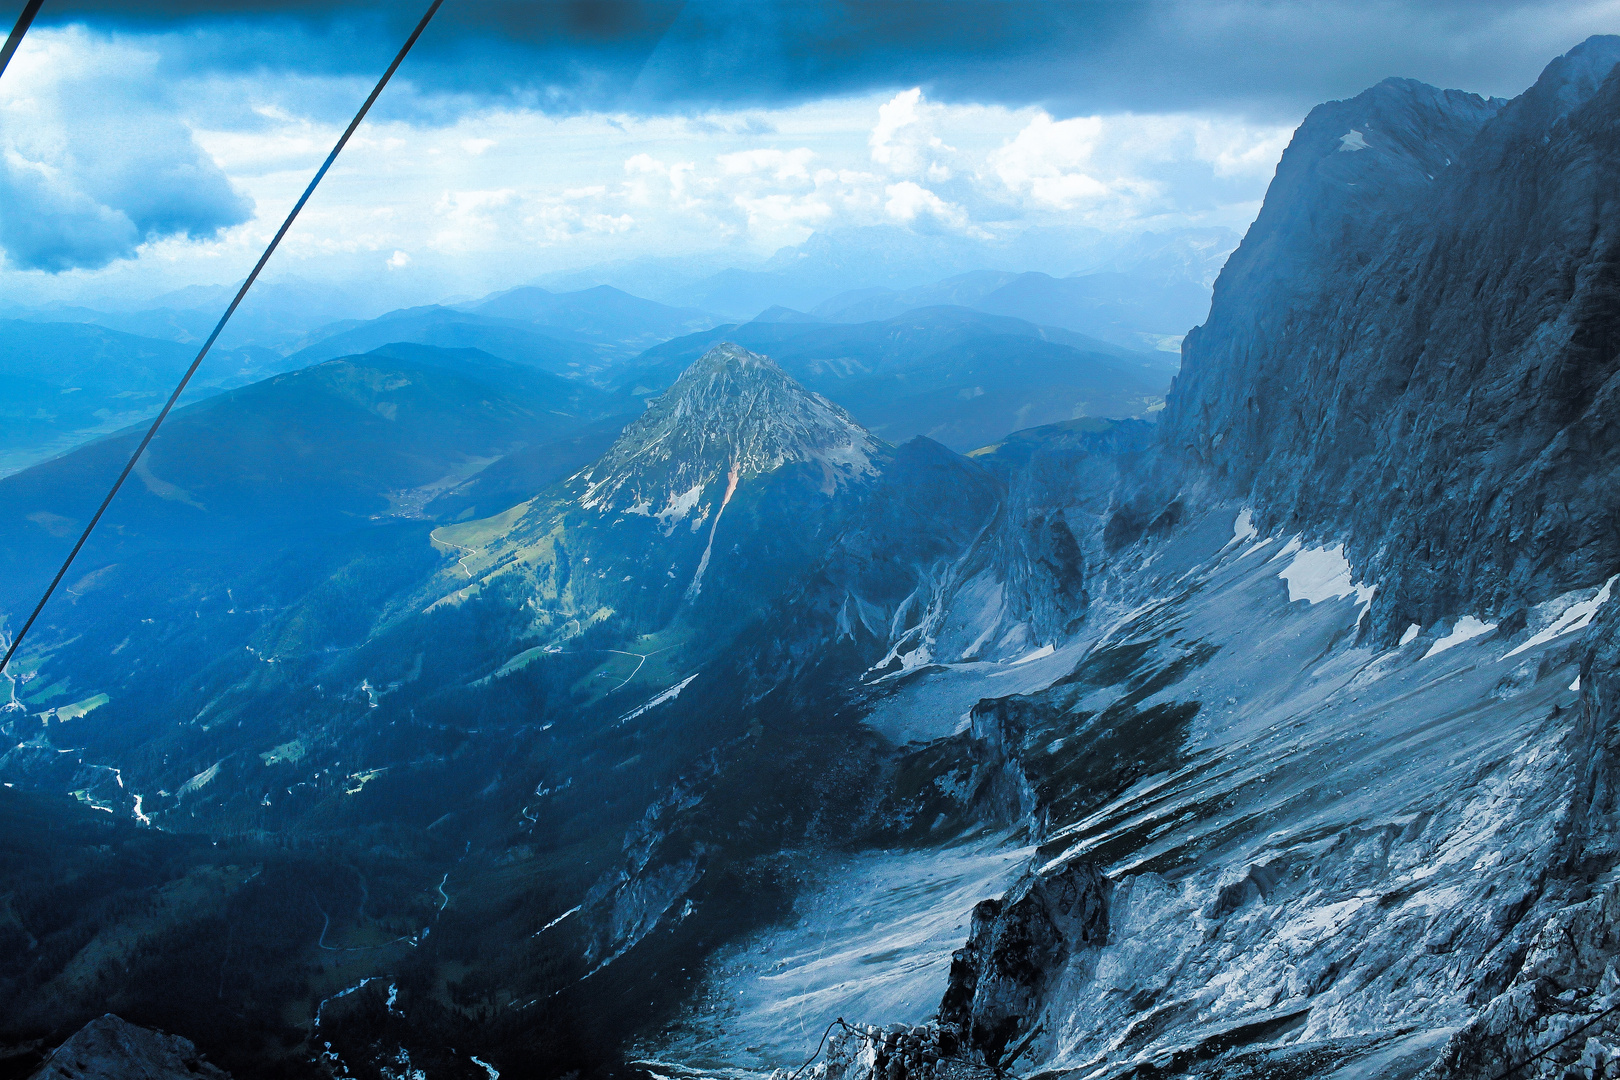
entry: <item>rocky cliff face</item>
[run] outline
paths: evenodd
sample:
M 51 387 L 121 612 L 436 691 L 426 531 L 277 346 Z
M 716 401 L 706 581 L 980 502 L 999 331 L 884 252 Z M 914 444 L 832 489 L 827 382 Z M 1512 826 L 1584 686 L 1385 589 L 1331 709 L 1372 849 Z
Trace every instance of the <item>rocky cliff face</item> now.
M 1162 420 L 1169 446 L 1222 494 L 1251 498 L 1261 525 L 1345 538 L 1353 564 L 1381 589 L 1373 620 L 1380 638 L 1396 638 L 1407 625 L 1466 614 L 1498 619 L 1568 589 L 1600 582 L 1620 558 L 1615 475 L 1620 453 L 1614 422 L 1620 363 L 1620 78 L 1613 74 L 1620 38 L 1594 38 L 1553 63 L 1526 94 L 1507 104 L 1396 80 L 1312 111 L 1286 152 L 1259 218 L 1221 276 L 1209 321 L 1187 336 L 1184 365 Z

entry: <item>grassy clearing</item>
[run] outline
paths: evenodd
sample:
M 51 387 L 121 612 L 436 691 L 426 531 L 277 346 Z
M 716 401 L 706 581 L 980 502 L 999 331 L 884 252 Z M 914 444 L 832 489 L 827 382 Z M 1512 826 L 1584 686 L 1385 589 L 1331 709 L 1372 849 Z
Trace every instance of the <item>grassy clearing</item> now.
M 307 753 L 307 748 L 303 740 L 297 739 L 274 746 L 271 750 L 258 754 L 266 766 L 271 766 L 284 763 L 295 763 L 303 759 Z
M 107 694 L 101 693 L 57 709 L 57 718 L 61 721 L 67 721 L 80 718 L 97 708 L 108 703 L 111 699 Z
M 64 678 L 32 694 L 21 698 L 24 703 L 32 705 L 40 704 L 67 693 L 71 682 L 71 678 Z

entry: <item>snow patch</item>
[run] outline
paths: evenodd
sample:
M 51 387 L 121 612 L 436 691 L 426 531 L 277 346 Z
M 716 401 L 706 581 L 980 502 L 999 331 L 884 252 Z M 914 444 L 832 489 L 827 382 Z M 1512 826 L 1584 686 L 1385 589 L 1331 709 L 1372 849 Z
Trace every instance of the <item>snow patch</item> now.
M 1369 605 L 1376 591 L 1376 586 L 1359 585 L 1354 582 L 1352 567 L 1344 556 L 1343 544 L 1329 548 L 1315 548 L 1300 550 L 1293 560 L 1277 575 L 1287 583 L 1290 603 L 1303 599 L 1312 604 L 1353 594 L 1362 605 Z
M 675 525 L 685 518 L 697 505 L 702 495 L 705 485 L 701 481 L 683 493 L 671 495 L 665 508 L 653 516 L 660 522 L 666 536 L 672 532 Z
M 1234 533 L 1231 543 L 1240 544 L 1255 537 L 1259 533 L 1252 521 L 1252 512 L 1245 507 L 1238 515 L 1234 524 Z
M 1504 660 L 1563 635 L 1585 629 L 1591 623 L 1597 612 L 1611 597 L 1614 584 L 1618 575 L 1610 577 L 1592 598 L 1571 605 L 1552 623 L 1503 656 Z
M 1353 152 L 1368 149 L 1369 145 L 1360 131 L 1353 129 L 1346 134 L 1340 137 L 1339 152 Z
M 660 705 L 676 699 L 684 689 L 688 685 L 697 677 L 696 672 L 679 683 L 659 693 L 643 705 L 621 717 L 618 723 L 623 723 L 639 716 Z
M 566 919 L 580 911 L 583 905 L 576 905 L 576 906 L 564 912 L 550 921 L 530 936 L 536 936 L 556 926 Z
M 1400 647 L 1404 647 L 1420 635 L 1421 631 L 1421 624 L 1411 623 L 1403 633 L 1398 643 Z
M 1047 644 L 1030 653 L 1011 662 L 1013 666 L 1025 664 L 1053 655 L 1055 651 L 1053 644 Z
M 1472 616 L 1466 615 L 1457 620 L 1450 634 L 1434 643 L 1424 657 L 1426 659 L 1492 631 L 1497 627 L 1497 623 L 1486 623 Z

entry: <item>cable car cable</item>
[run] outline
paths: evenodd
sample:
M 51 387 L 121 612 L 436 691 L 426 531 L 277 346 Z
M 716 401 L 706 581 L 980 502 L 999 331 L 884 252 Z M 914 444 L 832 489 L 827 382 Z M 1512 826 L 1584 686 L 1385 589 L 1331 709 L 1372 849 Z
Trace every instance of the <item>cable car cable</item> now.
M 43 0 L 29 0 L 25 5 L 3 47 L 0 47 L 0 75 L 2 75 L 42 5 Z
M 14 654 L 122 486 L 222 331 L 320 182 L 444 1 L 432 0 L 426 12 L 333 148 L 271 241 L 146 433 L 29 617 L 10 644 L 0 662 L 0 674 L 4 674 Z

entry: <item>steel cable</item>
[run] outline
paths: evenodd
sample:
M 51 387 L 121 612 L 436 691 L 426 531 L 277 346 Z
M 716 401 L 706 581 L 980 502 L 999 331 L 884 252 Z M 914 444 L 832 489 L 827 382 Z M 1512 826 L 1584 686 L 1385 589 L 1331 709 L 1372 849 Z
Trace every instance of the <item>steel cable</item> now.
M 1493 1080 L 1507 1080 L 1524 1067 L 1538 1060 L 1592 1027 L 1606 1017 L 1620 1010 L 1620 1002 L 1597 1014 L 1559 1039 L 1527 1058 L 1513 1065 L 1493 1078 Z
M 833 1028 L 839 1026 L 850 1027 L 843 1018 L 839 1017 L 829 1024 L 822 1036 L 815 1051 L 792 1075 L 788 1080 L 798 1080 L 799 1075 L 819 1056 Z
M 215 342 L 316 188 L 444 1 L 432 0 L 424 15 L 358 111 L 280 227 L 157 416 L 26 621 L 13 639 L 0 662 L 0 674 L 4 674 L 13 656 L 111 503 Z
M 28 0 L 18 18 L 3 47 L 0 47 L 0 75 L 3 75 L 12 57 L 41 7 L 43 0 Z

